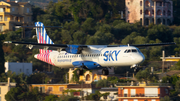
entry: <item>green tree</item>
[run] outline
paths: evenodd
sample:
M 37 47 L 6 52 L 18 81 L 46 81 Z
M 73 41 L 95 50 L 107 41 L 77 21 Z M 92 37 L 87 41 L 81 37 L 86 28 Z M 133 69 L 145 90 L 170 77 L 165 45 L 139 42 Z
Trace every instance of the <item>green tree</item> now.
M 87 100 L 92 100 L 99 101 L 101 96 L 102 96 L 100 92 L 97 90 L 96 89 L 95 93 L 93 93 L 87 96 L 86 99 Z
M 50 96 L 46 96 L 44 101 L 55 101 L 59 98 L 55 95 L 48 95 Z
M 96 87 L 108 87 L 110 83 L 109 82 L 107 79 L 102 79 L 104 80 L 98 80 L 96 83 Z
M 180 92 L 180 80 L 178 80 L 175 85 L 175 90 L 178 92 Z
M 5 95 L 5 99 L 8 101 L 24 100 L 33 101 L 41 100 L 38 98 L 41 98 L 42 94 L 41 95 L 38 91 L 38 89 L 34 88 L 36 89 L 31 89 L 31 92 L 30 90 L 24 91 L 24 89 L 20 87 L 14 87 L 16 88 L 11 88 L 9 92 Z
M 78 101 L 80 99 L 77 97 L 67 95 L 65 96 L 60 96 L 58 99 L 58 101 Z
M 165 96 L 165 97 L 160 99 L 160 101 L 170 101 L 170 97 L 169 96 Z
M 152 28 L 148 29 L 147 34 L 149 39 L 151 40 L 158 39 L 163 42 L 172 42 L 173 40 L 171 29 L 167 26 L 159 24 L 160 25 L 154 25 Z
M 94 34 L 95 30 L 94 28 L 95 24 L 96 24 L 94 19 L 92 18 L 87 18 L 83 23 L 81 26 L 81 30 L 86 33 L 92 35 Z
M 147 68 L 145 70 L 141 70 L 134 76 L 136 77 L 138 81 L 145 81 L 147 84 L 147 81 L 156 82 L 157 82 L 158 78 L 157 77 L 155 74 L 151 74 L 150 70 Z
M 86 34 L 85 33 L 81 31 L 78 31 L 73 34 L 74 44 L 84 44 L 86 41 Z
M 28 79 L 28 83 L 33 84 L 47 84 L 50 79 L 45 73 L 34 73 L 36 74 L 30 75 L 30 77 Z
M 1 55 L 0 60 L 0 74 L 4 73 L 5 71 L 4 63 L 5 61 L 4 56 L 4 52 L 2 48 L 3 46 L 2 45 L 2 41 L 4 38 L 4 36 L 0 34 L 0 57 Z
M 5 99 L 8 101 L 11 101 L 20 100 L 19 96 L 23 93 L 22 90 L 23 92 L 22 88 L 18 87 L 14 87 L 16 88 L 11 88 L 9 92 L 5 95 Z

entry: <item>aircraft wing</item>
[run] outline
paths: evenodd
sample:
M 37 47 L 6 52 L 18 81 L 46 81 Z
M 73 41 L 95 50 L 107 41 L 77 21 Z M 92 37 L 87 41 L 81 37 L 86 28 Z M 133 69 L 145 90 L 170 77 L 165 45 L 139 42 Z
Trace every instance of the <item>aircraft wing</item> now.
M 72 45 L 56 44 L 50 44 L 40 43 L 24 42 L 19 42 L 7 41 L 3 42 L 5 43 L 9 43 L 20 44 L 25 45 L 30 49 L 34 48 L 48 50 L 60 50 L 65 49 L 66 51 L 66 52 L 74 54 L 80 54 L 82 50 L 89 47 L 90 46 L 97 46 L 102 47 L 100 46 L 105 47 L 121 47 L 126 46 L 126 47 L 129 45 Z M 134 46 L 139 48 L 141 47 L 156 46 L 164 46 L 175 45 L 175 43 L 173 42 L 169 42 L 171 43 L 163 43 L 147 44 L 131 45 L 128 46 Z
M 25 45 L 30 49 L 34 48 L 48 50 L 55 50 L 62 49 L 66 49 L 67 52 L 68 50 L 71 51 L 82 49 L 81 50 L 84 48 L 88 48 L 87 47 L 86 45 L 71 45 L 57 44 L 49 44 L 39 43 L 25 42 L 20 42 L 8 41 L 3 42 L 5 43 L 9 43 L 18 44 L 16 45 L 20 44 Z
M 148 44 L 143 44 L 135 45 L 131 45 L 129 46 L 134 46 L 139 48 L 142 47 L 157 46 L 164 46 L 175 45 L 177 43 L 171 42 L 167 43 L 160 43 Z

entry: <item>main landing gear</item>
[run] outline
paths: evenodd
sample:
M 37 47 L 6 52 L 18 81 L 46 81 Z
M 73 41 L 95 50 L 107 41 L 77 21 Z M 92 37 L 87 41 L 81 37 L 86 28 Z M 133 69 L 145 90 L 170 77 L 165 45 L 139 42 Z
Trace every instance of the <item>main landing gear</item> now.
M 107 69 L 103 69 L 102 72 L 103 75 L 108 75 L 109 74 L 109 70 L 106 68 Z

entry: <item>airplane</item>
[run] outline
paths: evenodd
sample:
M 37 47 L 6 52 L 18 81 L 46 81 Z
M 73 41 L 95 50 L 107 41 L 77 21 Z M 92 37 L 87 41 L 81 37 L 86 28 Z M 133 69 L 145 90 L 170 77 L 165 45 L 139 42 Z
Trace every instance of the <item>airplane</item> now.
M 79 68 L 76 73 L 79 75 L 83 75 L 83 70 L 93 70 L 102 69 L 102 74 L 104 75 L 108 75 L 109 73 L 108 67 L 109 68 L 116 66 L 120 67 L 123 66 L 127 66 L 136 67 L 145 60 L 145 58 L 143 54 L 137 47 L 158 46 L 163 46 L 172 45 L 176 44 L 174 42 L 168 43 L 149 44 L 133 45 L 82 45 L 72 45 L 58 44 L 54 44 L 46 32 L 45 27 L 42 22 L 36 22 L 35 24 L 36 28 L 37 42 L 39 43 L 24 42 L 20 42 L 6 41 L 3 43 L 8 43 L 21 44 L 26 45 L 30 49 L 34 48 L 38 48 L 40 52 L 39 54 L 34 55 L 35 58 L 52 65 L 62 68 Z

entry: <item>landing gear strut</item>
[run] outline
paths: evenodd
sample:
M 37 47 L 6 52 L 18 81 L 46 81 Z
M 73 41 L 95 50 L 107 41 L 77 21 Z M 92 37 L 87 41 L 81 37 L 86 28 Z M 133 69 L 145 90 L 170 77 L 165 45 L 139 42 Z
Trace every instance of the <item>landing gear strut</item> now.
M 103 69 L 102 72 L 103 75 L 108 75 L 109 74 L 109 70 L 107 69 Z
M 83 69 L 78 69 L 76 73 L 78 74 L 76 75 L 83 75 Z

